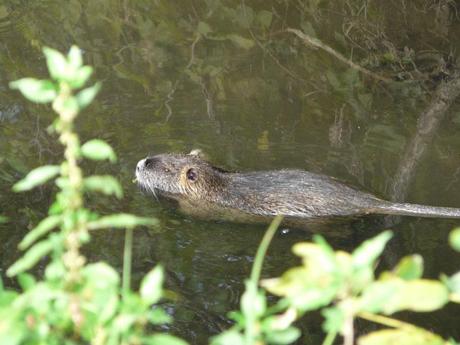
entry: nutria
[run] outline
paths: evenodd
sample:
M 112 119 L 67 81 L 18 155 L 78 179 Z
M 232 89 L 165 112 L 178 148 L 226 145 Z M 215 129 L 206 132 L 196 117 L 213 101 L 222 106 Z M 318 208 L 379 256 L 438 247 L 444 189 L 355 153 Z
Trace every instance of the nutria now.
M 244 222 L 261 221 L 280 215 L 294 219 L 324 219 L 336 217 L 347 217 L 371 214 L 382 214 L 427 217 L 460 218 L 460 208 L 436 207 L 404 203 L 396 203 L 383 200 L 371 194 L 354 189 L 330 177 L 301 170 L 287 170 L 244 172 L 229 172 L 213 166 L 197 154 L 162 154 L 146 158 L 138 162 L 136 169 L 136 177 L 139 185 L 156 196 L 160 195 L 177 201 L 184 212 L 203 217 Z

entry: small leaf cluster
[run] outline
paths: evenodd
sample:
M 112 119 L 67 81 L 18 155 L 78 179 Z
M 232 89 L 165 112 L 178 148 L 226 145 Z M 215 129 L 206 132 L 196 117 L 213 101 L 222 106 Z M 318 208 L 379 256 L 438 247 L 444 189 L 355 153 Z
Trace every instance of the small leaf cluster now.
M 351 253 L 333 250 L 321 236 L 315 236 L 313 242 L 299 243 L 293 246 L 293 252 L 302 259 L 302 265 L 288 270 L 281 277 L 261 280 L 262 289 L 257 287 L 256 283 L 250 280 L 246 282 L 246 288 L 241 300 L 241 311 L 231 313 L 230 316 L 236 321 L 236 325 L 213 339 L 213 345 L 289 344 L 300 338 L 300 332 L 293 324 L 303 315 L 314 310 L 320 310 L 324 318 L 323 327 L 327 335 L 323 344 L 331 345 L 338 334 L 343 335 L 345 344 L 354 344 L 354 319 L 362 318 L 387 327 L 362 336 L 356 341 L 360 345 L 378 345 L 399 343 L 406 344 L 436 345 L 441 344 L 457 344 L 452 340 L 447 340 L 429 331 L 388 316 L 401 311 L 428 312 L 440 309 L 450 302 L 460 303 L 460 271 L 450 277 L 442 276 L 440 280 L 428 279 L 423 278 L 423 258 L 417 254 L 403 257 L 392 270 L 383 272 L 376 276 L 375 271 L 379 258 L 392 235 L 391 231 L 386 231 L 364 242 Z M 460 252 L 460 229 L 455 229 L 450 236 L 450 244 Z M 278 296 L 280 300 L 273 306 L 268 305 L 266 291 Z
M 155 225 L 158 220 L 123 213 L 101 216 L 84 207 L 84 193 L 96 192 L 121 198 L 123 194 L 121 184 L 110 175 L 84 177 L 78 164 L 81 159 L 116 161 L 115 151 L 105 142 L 96 138 L 80 145 L 78 136 L 73 130 L 73 122 L 78 113 L 92 101 L 100 87 L 98 83 L 81 90 L 92 74 L 92 67 L 83 66 L 81 50 L 74 46 L 66 56 L 50 48 L 43 48 L 52 80 L 40 80 L 25 78 L 11 83 L 12 87 L 18 89 L 29 100 L 39 103 L 51 103 L 58 116 L 53 126 L 65 148 L 65 160 L 59 165 L 46 165 L 34 169 L 12 187 L 15 192 L 27 191 L 53 180 L 58 188 L 55 202 L 51 206 L 47 216 L 28 232 L 18 246 L 26 253 L 7 270 L 8 277 L 17 276 L 22 292 L 6 290 L 0 279 L 0 343 L 8 345 L 33 344 L 132 344 L 185 345 L 184 341 L 167 334 L 147 332 L 150 327 L 170 322 L 170 317 L 160 308 L 155 306 L 163 296 L 164 273 L 161 266 L 157 266 L 145 276 L 141 283 L 139 293 L 129 289 L 130 272 L 123 272 L 123 282 L 129 282 L 122 287 L 120 276 L 115 269 L 103 262 L 88 264 L 79 251 L 80 246 L 89 241 L 91 231 L 106 228 L 127 228 L 129 233 L 137 225 Z M 26 272 L 45 259 L 48 259 L 43 278 L 39 281 L 32 275 Z M 125 245 L 125 254 L 132 249 Z M 0 217 L 0 222 L 6 221 L 6 217 Z
M 458 292 L 458 285 L 455 284 L 458 274 L 443 281 L 422 278 L 423 272 L 423 258 L 418 255 L 405 256 L 391 271 L 384 271 L 376 278 L 375 269 L 378 259 L 392 235 L 391 231 L 386 231 L 363 243 L 351 253 L 340 251 L 335 252 L 321 236 L 315 237 L 314 243 L 298 243 L 293 248 L 294 253 L 302 259 L 302 266 L 290 269 L 278 278 L 265 280 L 261 283 L 268 291 L 282 298 L 281 302 L 296 310 L 300 316 L 311 310 L 321 309 L 324 319 L 323 328 L 330 335 L 341 334 L 346 338 L 352 336 L 353 320 L 358 317 L 364 318 L 393 328 L 373 332 L 360 338 L 357 343 L 364 345 L 390 344 L 392 339 L 411 339 L 406 343 L 429 344 L 443 344 L 448 342 L 429 331 L 386 317 L 400 311 L 427 312 L 438 310 L 443 307 L 450 301 L 455 301 L 455 296 Z

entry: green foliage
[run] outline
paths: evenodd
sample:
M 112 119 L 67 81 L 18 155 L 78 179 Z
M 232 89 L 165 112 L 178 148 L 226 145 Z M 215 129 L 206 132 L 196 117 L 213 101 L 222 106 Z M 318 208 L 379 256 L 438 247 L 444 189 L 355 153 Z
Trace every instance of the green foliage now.
M 111 146 L 106 143 L 103 140 L 95 139 L 89 141 L 82 145 L 81 150 L 82 155 L 87 158 L 94 160 L 103 160 L 107 159 L 112 162 L 116 162 L 116 156 Z
M 292 325 L 308 311 L 320 309 L 324 318 L 323 328 L 327 334 L 323 344 L 332 344 L 338 332 L 344 337 L 346 344 L 354 344 L 353 322 L 355 318 L 363 318 L 390 328 L 373 332 L 362 336 L 357 340 L 358 344 L 370 345 L 393 344 L 397 341 L 403 344 L 455 344 L 431 332 L 407 323 L 385 316 L 401 311 L 428 312 L 440 309 L 449 302 L 459 302 L 460 272 L 451 277 L 444 277 L 443 281 L 423 279 L 423 259 L 418 255 L 403 257 L 393 270 L 383 272 L 377 277 L 375 273 L 376 263 L 386 244 L 392 238 L 392 232 L 386 231 L 364 242 L 350 254 L 342 251 L 334 251 L 321 236 L 315 236 L 314 243 L 299 243 L 293 246 L 294 253 L 302 258 L 302 266 L 291 268 L 278 278 L 266 279 L 261 282 L 265 290 L 281 298 L 275 305 L 270 307 L 264 291 L 257 288 L 257 282 L 253 280 L 246 281 L 246 289 L 241 300 L 241 312 L 232 312 L 231 316 L 237 323 L 234 327 L 214 338 L 212 344 L 218 345 L 237 344 L 291 344 L 300 337 L 300 331 Z M 262 246 L 266 247 L 271 236 L 262 240 Z M 263 253 L 259 251 L 256 260 Z
M 449 239 L 451 245 L 455 250 L 460 251 L 460 228 L 456 228 L 458 229 L 454 229 L 451 233 Z
M 59 174 L 60 170 L 59 166 L 53 166 L 49 165 L 45 166 L 39 167 L 33 170 L 23 179 L 17 183 L 13 186 L 13 190 L 17 192 L 26 191 L 43 184 L 52 178 Z
M 118 272 L 105 263 L 85 264 L 85 259 L 80 253 L 80 246 L 90 239 L 89 230 L 111 227 L 131 229 L 139 225 L 152 225 L 157 223 L 156 219 L 139 217 L 128 214 L 118 214 L 99 216 L 83 207 L 83 193 L 87 191 L 122 197 L 122 188 L 113 176 L 90 176 L 85 179 L 77 163 L 81 156 L 90 159 L 116 161 L 116 156 L 112 148 L 102 140 L 94 139 L 80 146 L 78 137 L 73 131 L 73 122 L 78 113 L 92 101 L 100 88 L 99 82 L 79 92 L 74 97 L 73 93 L 87 82 L 92 72 L 92 68 L 83 64 L 80 50 L 74 45 L 66 56 L 50 48 L 43 48 L 52 80 L 38 80 L 27 78 L 11 83 L 11 87 L 19 90 L 26 98 L 39 103 L 51 103 L 59 116 L 53 125 L 65 149 L 65 160 L 60 166 L 50 165 L 39 167 L 33 170 L 12 188 L 16 192 L 29 190 L 54 178 L 59 191 L 47 217 L 43 220 L 24 237 L 19 246 L 23 250 L 27 249 L 24 255 L 8 269 L 7 276 L 16 276 L 24 292 L 20 293 L 5 290 L 0 283 L 0 343 L 9 345 L 32 344 L 131 344 L 182 345 L 187 343 L 173 336 L 146 331 L 150 325 L 159 325 L 171 320 L 161 308 L 152 305 L 158 302 L 163 295 L 162 287 L 164 274 L 161 266 L 157 266 L 142 280 L 139 293 L 122 286 Z M 36 281 L 32 275 L 23 273 L 47 257 L 49 261 L 43 279 Z M 130 281 L 129 269 L 124 274 L 124 280 Z M 125 245 L 125 257 L 130 248 Z M 0 221 L 6 220 L 3 216 Z

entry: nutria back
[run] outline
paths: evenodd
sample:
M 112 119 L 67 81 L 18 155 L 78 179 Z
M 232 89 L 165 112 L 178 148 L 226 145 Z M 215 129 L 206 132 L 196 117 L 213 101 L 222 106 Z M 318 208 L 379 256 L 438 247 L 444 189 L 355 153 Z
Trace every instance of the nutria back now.
M 279 215 L 304 219 L 318 219 L 336 217 L 347 217 L 374 213 L 381 214 L 393 214 L 432 217 L 445 217 L 460 218 L 460 210 L 455 208 L 435 207 L 411 204 L 392 203 L 378 198 L 371 194 L 350 187 L 330 177 L 301 170 L 287 170 L 244 172 L 229 172 L 214 166 L 196 154 L 161 154 L 138 161 L 136 169 L 136 177 L 140 186 L 151 193 L 176 200 L 184 211 L 197 215 L 214 214 L 214 218 L 246 221 L 252 216 L 263 218 Z

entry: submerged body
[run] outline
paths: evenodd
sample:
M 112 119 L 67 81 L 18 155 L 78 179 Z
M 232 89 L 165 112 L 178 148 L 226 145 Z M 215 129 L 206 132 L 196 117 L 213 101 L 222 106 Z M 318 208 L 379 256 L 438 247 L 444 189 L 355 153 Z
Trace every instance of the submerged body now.
M 245 222 L 264 221 L 280 214 L 291 220 L 319 220 L 341 217 L 347 217 L 371 214 L 384 214 L 432 217 L 460 218 L 460 209 L 391 202 L 380 199 L 371 194 L 357 190 L 329 177 L 300 170 L 286 170 L 251 172 L 242 173 L 228 172 L 213 166 L 196 155 L 163 154 L 140 160 L 136 169 L 137 181 L 143 189 L 177 201 L 184 212 L 197 216 L 209 218 Z

